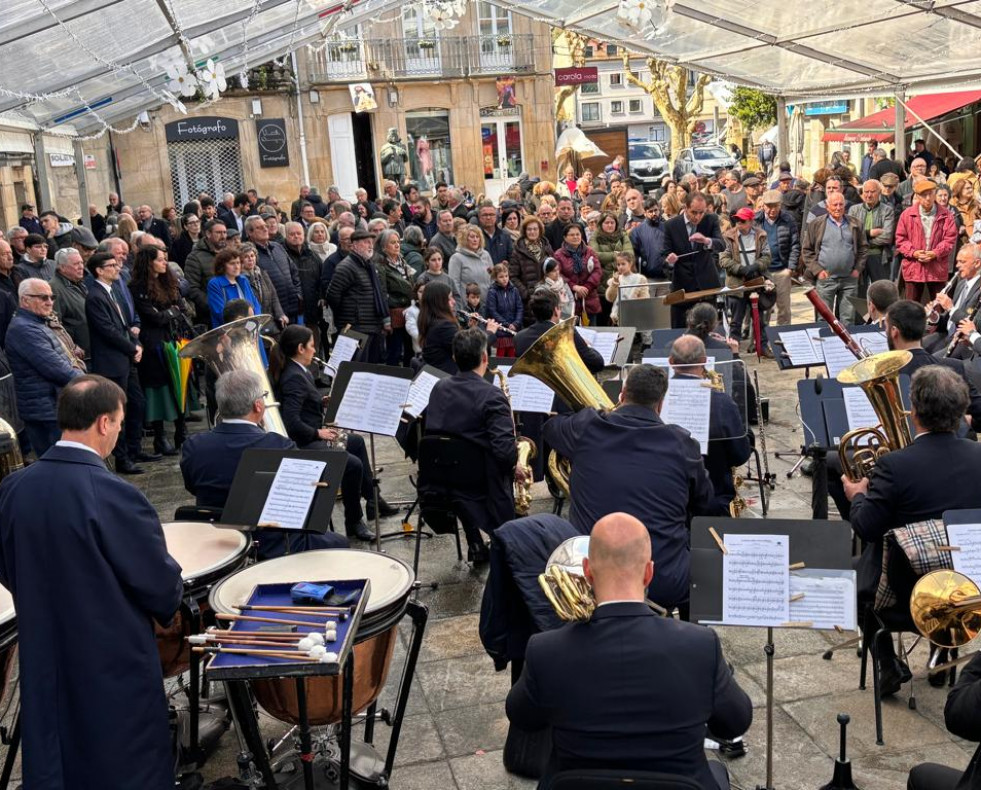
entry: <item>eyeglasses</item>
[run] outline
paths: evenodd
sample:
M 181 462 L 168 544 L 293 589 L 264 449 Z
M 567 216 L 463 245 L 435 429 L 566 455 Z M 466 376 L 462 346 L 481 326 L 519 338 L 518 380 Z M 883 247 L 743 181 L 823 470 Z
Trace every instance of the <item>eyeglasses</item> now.
M 28 296 L 34 298 L 40 299 L 46 302 L 53 302 L 55 298 L 53 295 L 47 294 L 25 294 Z
M 118 263 L 104 263 L 101 268 L 121 268 L 121 265 Z

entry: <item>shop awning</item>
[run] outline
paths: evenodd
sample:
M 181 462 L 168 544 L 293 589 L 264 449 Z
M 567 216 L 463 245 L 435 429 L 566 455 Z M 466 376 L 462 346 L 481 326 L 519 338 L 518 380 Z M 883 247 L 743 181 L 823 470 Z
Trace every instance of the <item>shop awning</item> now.
M 873 141 L 884 142 L 894 139 L 895 119 L 895 109 L 890 107 L 862 118 L 842 124 L 824 133 L 821 141 L 828 142 L 838 141 L 843 142 L 863 143 Z M 964 91 L 959 92 L 917 96 L 906 102 L 909 108 L 925 121 L 937 118 L 981 100 L 981 91 Z M 905 115 L 905 129 L 909 130 L 921 123 L 908 111 Z

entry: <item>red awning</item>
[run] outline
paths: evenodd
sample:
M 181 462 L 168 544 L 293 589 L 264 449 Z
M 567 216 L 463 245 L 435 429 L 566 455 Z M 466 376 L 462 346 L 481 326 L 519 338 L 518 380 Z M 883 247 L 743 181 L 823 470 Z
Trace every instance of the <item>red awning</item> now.
M 883 142 L 894 139 L 895 119 L 895 109 L 891 107 L 859 119 L 842 124 L 824 133 L 821 141 L 828 142 L 835 141 L 861 143 L 873 141 Z M 981 100 L 981 91 L 964 91 L 959 92 L 916 96 L 907 102 L 908 107 L 925 121 L 929 121 Z M 921 123 L 909 112 L 905 112 L 905 129 L 909 130 Z

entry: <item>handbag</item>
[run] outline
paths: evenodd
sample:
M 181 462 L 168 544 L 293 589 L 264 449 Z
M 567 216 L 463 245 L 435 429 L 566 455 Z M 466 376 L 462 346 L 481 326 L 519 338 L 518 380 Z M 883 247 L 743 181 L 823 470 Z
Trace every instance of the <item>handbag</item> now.
M 771 310 L 775 305 L 776 301 L 775 288 L 764 288 L 754 292 L 758 294 L 758 306 L 761 311 Z M 742 234 L 738 234 L 737 240 L 739 245 L 740 253 L 746 266 L 751 267 L 746 249 L 743 245 Z M 769 283 L 773 283 L 765 272 L 761 275 L 766 278 Z M 743 295 L 745 299 L 749 299 L 749 293 Z

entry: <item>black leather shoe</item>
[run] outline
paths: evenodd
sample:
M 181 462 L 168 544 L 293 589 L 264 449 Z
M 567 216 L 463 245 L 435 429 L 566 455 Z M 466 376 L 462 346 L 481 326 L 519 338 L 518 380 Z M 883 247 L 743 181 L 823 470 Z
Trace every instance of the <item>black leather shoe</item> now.
M 348 537 L 355 538 L 362 541 L 369 542 L 375 540 L 375 535 L 368 527 L 364 520 L 361 520 L 354 525 L 350 525 L 346 527 L 346 532 Z
M 117 459 L 115 463 L 115 470 L 118 474 L 127 475 L 136 475 L 143 474 L 144 470 L 128 459 Z
M 896 659 L 880 669 L 880 699 L 897 693 L 901 688 L 902 684 L 909 681 L 912 677 L 911 673 L 906 666 Z
M 153 462 L 161 460 L 162 455 L 158 453 L 147 453 L 142 451 L 135 456 L 135 461 L 140 462 Z
M 378 514 L 380 518 L 385 518 L 397 515 L 400 511 L 396 508 L 388 504 L 383 498 L 379 496 L 378 501 Z M 375 519 L 375 511 L 374 502 L 373 498 L 366 501 L 365 512 L 366 519 L 371 520 Z
M 173 443 L 165 437 L 154 438 L 154 451 L 164 456 L 174 456 L 178 454 L 178 452 Z
M 475 565 L 485 564 L 489 562 L 489 550 L 486 544 L 481 542 L 468 545 L 468 554 L 467 558 L 469 562 Z

